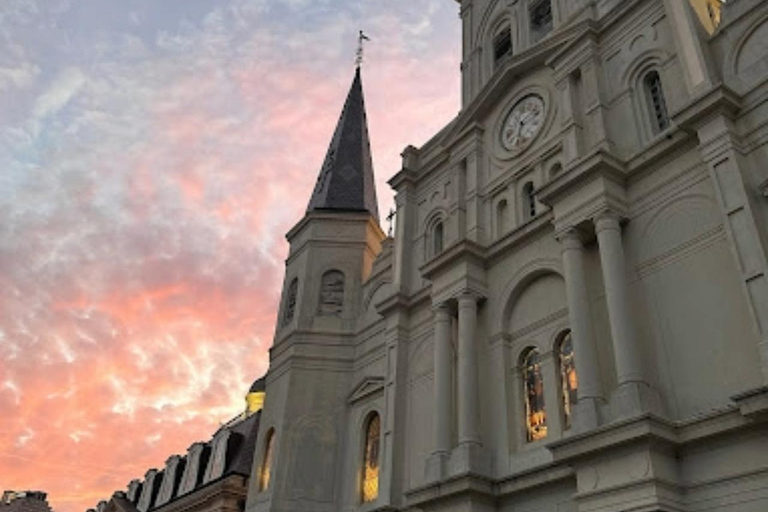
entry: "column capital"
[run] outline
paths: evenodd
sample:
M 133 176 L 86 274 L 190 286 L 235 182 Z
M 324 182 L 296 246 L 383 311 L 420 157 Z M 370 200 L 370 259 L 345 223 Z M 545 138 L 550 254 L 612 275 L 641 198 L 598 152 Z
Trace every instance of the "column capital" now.
M 475 307 L 480 300 L 484 299 L 484 296 L 476 292 L 469 290 L 459 293 L 456 297 L 456 301 L 457 299 L 459 309 L 470 306 Z
M 452 309 L 450 304 L 447 300 L 439 303 L 432 305 L 432 310 L 435 315 L 439 318 L 444 316 L 447 317 L 451 314 Z
M 611 210 L 605 210 L 596 215 L 593 220 L 595 227 L 596 233 L 607 230 L 621 231 L 621 224 L 622 216 Z
M 583 250 L 584 246 L 584 238 L 581 231 L 577 228 L 572 226 L 559 231 L 556 235 L 556 238 L 564 250 Z

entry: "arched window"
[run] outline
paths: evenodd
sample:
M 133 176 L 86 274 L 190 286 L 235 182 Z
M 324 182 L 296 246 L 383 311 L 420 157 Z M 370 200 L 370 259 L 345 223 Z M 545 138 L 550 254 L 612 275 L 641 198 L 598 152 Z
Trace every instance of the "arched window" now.
M 260 492 L 266 491 L 269 487 L 271 472 L 274 439 L 275 433 L 274 429 L 270 429 L 267 434 L 264 446 L 263 456 L 258 478 L 258 488 Z
M 322 275 L 321 284 L 320 296 L 318 304 L 318 316 L 341 316 L 343 310 L 344 298 L 345 278 L 343 272 L 336 270 L 331 270 Z
M 432 241 L 433 257 L 439 254 L 443 251 L 444 245 L 444 227 L 442 221 L 438 221 L 434 226 L 432 231 L 433 231 Z
M 297 298 L 298 286 L 298 279 L 294 278 L 289 286 L 286 298 L 285 308 L 283 321 L 283 325 L 286 325 L 291 322 L 294 316 Z
M 667 129 L 670 125 L 667 107 L 660 76 L 657 70 L 647 72 L 643 79 L 643 83 L 648 104 L 648 108 L 652 118 L 651 121 L 654 133 L 658 133 Z
M 380 416 L 376 413 L 372 413 L 366 424 L 365 435 L 365 444 L 363 458 L 362 493 L 362 501 L 366 503 L 374 501 L 378 498 L 379 488 L 380 435 Z
M 577 402 L 578 386 L 578 378 L 574 359 L 572 337 L 571 332 L 567 331 L 562 337 L 559 343 L 559 350 L 558 350 L 563 410 L 564 423 L 565 429 L 570 428 L 572 423 L 573 407 Z
M 536 207 L 536 202 L 535 195 L 534 186 L 533 182 L 528 181 L 523 187 L 522 196 L 523 202 L 522 202 L 524 210 L 523 214 L 525 220 L 529 220 L 534 218 L 537 214 Z
M 493 39 L 493 44 L 494 66 L 498 66 L 500 62 L 512 54 L 512 41 L 511 30 L 509 26 L 505 26 L 497 32 Z
M 496 212 L 497 238 L 503 236 L 507 231 L 508 204 L 505 198 L 497 204 Z
M 553 17 L 551 0 L 538 0 L 531 3 L 530 12 L 530 22 L 532 41 L 533 44 L 538 41 L 548 34 L 553 29 Z
M 532 348 L 524 356 L 522 362 L 522 369 L 525 398 L 525 405 L 527 436 L 528 441 L 536 441 L 546 438 L 547 434 L 547 429 L 544 392 L 544 386 L 540 363 L 540 357 L 539 353 L 536 349 Z

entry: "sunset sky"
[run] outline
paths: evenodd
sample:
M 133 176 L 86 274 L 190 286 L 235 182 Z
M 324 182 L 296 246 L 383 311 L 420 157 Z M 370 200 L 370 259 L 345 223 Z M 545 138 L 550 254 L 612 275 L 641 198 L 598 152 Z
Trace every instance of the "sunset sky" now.
M 381 211 L 387 213 L 393 197 L 385 181 L 399 169 L 401 150 L 408 144 L 421 145 L 459 111 L 459 4 L 445 0 L 0 0 L 0 489 L 47 491 L 55 512 L 82 512 L 176 453 L 184 453 L 192 441 L 208 439 L 220 423 L 242 411 L 247 386 L 266 371 L 287 247 L 283 234 L 302 216 L 354 72 L 356 32 L 364 28 L 370 37 L 363 74 Z

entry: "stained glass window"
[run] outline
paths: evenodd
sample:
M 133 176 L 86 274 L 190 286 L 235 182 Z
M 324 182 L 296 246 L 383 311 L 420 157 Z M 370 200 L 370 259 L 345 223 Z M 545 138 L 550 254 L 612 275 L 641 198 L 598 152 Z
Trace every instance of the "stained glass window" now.
M 578 378 L 574 359 L 572 337 L 570 331 L 565 334 L 560 343 L 559 356 L 561 384 L 562 388 L 563 410 L 565 429 L 571 428 L 573 408 L 577 401 L 578 382 Z
M 544 386 L 540 363 L 540 357 L 539 352 L 535 349 L 530 349 L 523 360 L 523 377 L 525 392 L 525 404 L 527 435 L 528 441 L 535 441 L 543 439 L 547 436 L 547 429 L 544 392 Z
M 274 435 L 274 429 L 270 429 L 268 432 L 264 447 L 264 453 L 260 472 L 259 473 L 259 491 L 266 491 L 269 487 L 271 471 Z
M 378 498 L 379 482 L 380 435 L 380 418 L 378 414 L 374 413 L 368 421 L 366 429 L 365 445 L 363 465 L 362 492 L 362 501 L 365 503 L 372 502 Z

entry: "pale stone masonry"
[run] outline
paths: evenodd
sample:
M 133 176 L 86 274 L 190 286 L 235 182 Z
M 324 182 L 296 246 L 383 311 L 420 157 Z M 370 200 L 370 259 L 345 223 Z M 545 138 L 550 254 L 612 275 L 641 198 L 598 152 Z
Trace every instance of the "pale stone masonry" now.
M 403 168 L 389 180 L 396 193 L 396 227 L 390 239 L 379 229 L 359 69 L 304 218 L 288 234 L 290 248 L 246 510 L 250 512 L 348 511 L 691 512 L 710 510 L 765 512 L 768 508 L 768 200 L 768 3 L 758 0 L 463 0 L 457 4 L 462 23 L 462 107 L 459 115 L 424 146 L 403 151 Z

